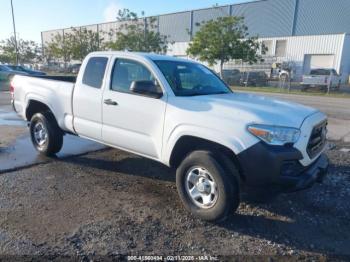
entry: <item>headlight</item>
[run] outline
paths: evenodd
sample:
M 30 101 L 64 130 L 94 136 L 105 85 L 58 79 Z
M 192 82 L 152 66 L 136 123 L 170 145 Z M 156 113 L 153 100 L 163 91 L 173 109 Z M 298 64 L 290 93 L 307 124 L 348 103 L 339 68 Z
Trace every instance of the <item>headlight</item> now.
M 293 143 L 293 144 L 297 142 L 300 136 L 300 130 L 295 128 L 286 127 L 272 126 L 266 125 L 254 124 L 248 126 L 248 131 L 255 136 L 267 143 L 271 145 L 284 145 L 286 144 Z

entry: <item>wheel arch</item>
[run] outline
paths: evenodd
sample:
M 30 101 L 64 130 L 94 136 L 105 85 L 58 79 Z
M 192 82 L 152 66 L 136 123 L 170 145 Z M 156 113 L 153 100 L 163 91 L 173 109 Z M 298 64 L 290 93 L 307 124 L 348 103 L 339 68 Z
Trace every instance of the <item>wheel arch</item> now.
M 37 113 L 48 112 L 52 113 L 52 114 L 56 121 L 57 123 L 57 120 L 51 108 L 46 104 L 38 100 L 34 99 L 29 99 L 27 103 L 25 114 L 27 121 L 30 121 L 33 115 Z
M 185 157 L 190 153 L 197 150 L 204 150 L 209 151 L 215 153 L 220 153 L 224 155 L 228 159 L 233 162 L 233 163 L 238 170 L 241 180 L 245 180 L 240 164 L 234 151 L 228 147 L 219 143 L 213 141 L 198 137 L 189 135 L 184 135 L 177 140 L 171 152 L 169 160 L 169 166 L 173 168 L 177 168 Z

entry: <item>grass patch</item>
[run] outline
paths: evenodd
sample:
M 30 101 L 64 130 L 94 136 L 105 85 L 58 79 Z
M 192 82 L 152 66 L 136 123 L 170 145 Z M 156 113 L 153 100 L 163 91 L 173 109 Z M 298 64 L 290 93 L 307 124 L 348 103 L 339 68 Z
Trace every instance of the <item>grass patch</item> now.
M 324 91 L 315 90 L 315 91 L 310 90 L 306 91 L 303 91 L 296 89 L 288 91 L 288 89 L 281 89 L 277 87 L 249 87 L 231 86 L 232 91 L 237 91 L 258 92 L 268 93 L 285 94 L 301 95 L 316 96 L 327 97 L 346 98 L 350 98 L 350 93 L 347 93 L 339 91 L 334 91 L 329 94 L 328 94 Z

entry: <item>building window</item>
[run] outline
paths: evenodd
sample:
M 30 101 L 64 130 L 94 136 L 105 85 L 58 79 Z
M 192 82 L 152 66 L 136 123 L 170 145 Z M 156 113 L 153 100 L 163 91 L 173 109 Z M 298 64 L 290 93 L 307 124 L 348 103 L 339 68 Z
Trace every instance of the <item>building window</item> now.
M 286 56 L 286 52 L 287 40 L 277 40 L 276 43 L 276 53 L 275 53 L 277 57 L 284 57 Z

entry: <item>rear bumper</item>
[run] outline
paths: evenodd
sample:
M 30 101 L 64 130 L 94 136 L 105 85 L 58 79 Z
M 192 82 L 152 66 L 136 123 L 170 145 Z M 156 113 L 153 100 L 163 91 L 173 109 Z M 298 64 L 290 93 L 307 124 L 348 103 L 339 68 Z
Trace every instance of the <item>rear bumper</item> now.
M 307 189 L 317 182 L 321 182 L 327 173 L 329 164 L 328 160 L 325 154 L 320 155 L 313 163 L 306 167 L 300 164 L 300 161 L 303 157 L 300 151 L 293 147 L 269 146 L 262 142 L 260 142 L 237 156 L 240 163 L 242 173 L 245 180 L 244 185 L 248 187 L 261 188 L 274 191 L 275 192 L 292 192 Z
M 15 106 L 14 99 L 11 99 L 11 105 L 13 109 L 17 114 L 19 112 L 17 111 Z

